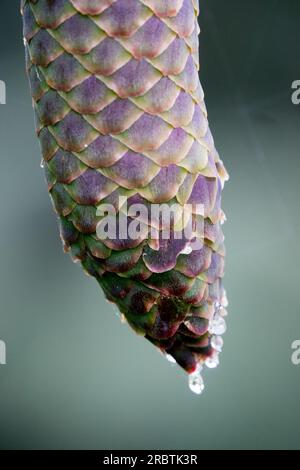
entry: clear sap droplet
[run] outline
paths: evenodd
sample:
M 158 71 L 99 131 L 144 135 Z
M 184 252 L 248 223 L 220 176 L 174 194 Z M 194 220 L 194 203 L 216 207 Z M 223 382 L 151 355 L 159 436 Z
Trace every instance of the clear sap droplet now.
M 223 340 L 221 336 L 213 335 L 211 339 L 211 345 L 217 352 L 221 352 L 223 347 Z
M 197 370 L 193 373 L 189 375 L 189 387 L 192 392 L 198 395 L 200 395 L 203 391 L 205 389 L 203 379 L 201 375 L 202 366 L 198 366 Z
M 23 37 L 23 43 L 26 48 L 27 45 L 27 41 L 25 37 Z
M 224 289 L 224 292 L 221 299 L 221 303 L 224 308 L 227 308 L 229 303 L 228 302 L 226 291 Z
M 45 161 L 43 158 L 40 163 L 40 167 L 43 168 L 45 167 Z
M 220 308 L 218 312 L 219 315 L 223 317 L 227 316 L 228 314 L 227 310 L 223 307 L 220 307 Z
M 209 329 L 209 331 L 211 334 L 220 335 L 224 334 L 226 331 L 226 323 L 223 317 L 217 313 L 216 313 L 214 317 L 210 320 Z
M 180 254 L 189 255 L 191 253 L 192 253 L 193 250 L 191 246 L 189 245 L 187 245 L 180 253 Z
M 168 362 L 170 362 L 172 364 L 176 364 L 176 360 L 173 358 L 174 357 L 168 354 L 165 354 L 165 356 Z
M 126 323 L 126 318 L 124 314 L 122 314 L 118 308 L 115 303 L 111 302 L 108 303 L 110 303 L 115 314 L 120 320 L 120 321 L 122 324 Z
M 222 211 L 220 220 L 220 224 L 223 225 L 227 220 L 226 214 Z
M 206 367 L 211 368 L 216 368 L 219 364 L 219 359 L 217 351 L 216 353 L 212 355 L 213 356 L 207 358 L 205 362 Z

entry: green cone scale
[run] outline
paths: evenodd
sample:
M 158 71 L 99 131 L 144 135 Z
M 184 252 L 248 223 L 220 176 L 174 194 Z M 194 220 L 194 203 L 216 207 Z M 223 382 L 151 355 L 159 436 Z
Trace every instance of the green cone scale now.
M 199 66 L 198 21 L 199 7 L 198 0 L 22 0 L 22 8 L 27 68 L 35 112 L 36 124 L 50 196 L 59 219 L 61 236 L 65 248 L 102 287 L 108 300 L 114 302 L 133 329 L 147 339 L 191 374 L 191 388 L 199 394 L 201 387 L 199 372 L 204 362 L 210 367 L 216 365 L 218 353 L 222 347 L 220 335 L 225 329 L 226 297 L 222 282 L 224 270 L 224 239 L 221 228 L 225 217 L 220 205 L 222 188 L 228 176 L 217 152 L 209 129 L 203 91 L 198 76 Z M 129 209 L 138 204 L 150 209 L 163 203 L 167 208 L 175 207 L 169 238 L 163 237 L 164 221 L 160 215 L 139 217 L 139 235 L 134 237 L 129 234 L 129 226 L 138 219 Z M 113 236 L 105 239 L 99 236 L 98 228 L 108 215 L 100 208 L 113 207 L 117 216 L 116 229 L 125 221 L 127 236 L 121 236 L 118 229 Z M 177 236 L 184 228 L 180 212 L 186 205 L 190 207 L 189 220 L 198 221 L 202 229 L 194 229 L 192 235 Z M 203 212 L 199 213 L 197 207 L 203 207 Z M 198 245 L 191 244 L 197 238 Z

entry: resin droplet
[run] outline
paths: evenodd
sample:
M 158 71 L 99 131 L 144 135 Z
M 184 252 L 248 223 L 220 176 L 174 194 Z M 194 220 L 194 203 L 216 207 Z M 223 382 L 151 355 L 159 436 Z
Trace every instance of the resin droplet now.
M 216 313 L 212 320 L 210 322 L 209 327 L 209 331 L 211 334 L 220 335 L 224 334 L 226 331 L 226 323 L 223 317 L 217 313 Z
M 221 299 L 221 303 L 224 308 L 227 308 L 229 304 L 228 301 L 226 291 L 224 291 L 224 292 Z
M 222 308 L 221 306 L 218 312 L 218 314 L 222 316 L 223 317 L 227 316 L 228 314 L 227 310 L 222 306 Z
M 225 213 L 223 212 L 225 211 L 221 211 L 221 213 L 220 224 L 222 225 L 226 222 L 227 218 Z
M 201 375 L 202 366 L 199 365 L 196 371 L 193 373 L 189 375 L 189 387 L 192 392 L 198 395 L 200 395 L 203 391 L 205 389 L 203 379 Z
M 191 253 L 192 253 L 193 250 L 191 246 L 189 245 L 187 245 L 180 253 L 180 254 L 189 255 Z
M 45 167 L 45 161 L 43 158 L 40 163 L 40 167 L 43 168 Z
M 170 362 L 172 364 L 176 364 L 176 360 L 173 358 L 174 357 L 168 354 L 165 354 L 165 356 L 168 362 Z
M 120 320 L 120 321 L 122 324 L 126 324 L 127 322 L 125 315 L 119 311 L 119 310 L 116 306 L 116 305 L 110 302 L 108 302 L 111 306 L 111 307 L 115 314 Z
M 221 352 L 223 347 L 223 340 L 221 336 L 213 335 L 211 339 L 211 345 L 216 351 Z
M 219 364 L 219 359 L 217 351 L 216 353 L 212 355 L 213 356 L 207 358 L 205 362 L 206 367 L 211 368 L 216 368 Z

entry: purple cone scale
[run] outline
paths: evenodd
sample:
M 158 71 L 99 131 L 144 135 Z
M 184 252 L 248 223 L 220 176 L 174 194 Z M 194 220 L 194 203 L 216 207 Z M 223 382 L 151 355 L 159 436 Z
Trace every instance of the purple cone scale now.
M 147 339 L 190 374 L 190 388 L 199 394 L 203 387 L 199 372 L 205 362 L 209 368 L 217 365 L 217 356 L 222 342 L 219 335 L 225 331 L 226 296 L 222 283 L 224 271 L 224 239 L 221 226 L 225 218 L 221 208 L 221 191 L 228 176 L 217 152 L 209 129 L 203 91 L 198 77 L 199 65 L 198 21 L 199 0 L 22 0 L 22 7 L 27 68 L 35 113 L 36 125 L 49 192 L 59 219 L 61 237 L 65 248 L 75 261 L 79 261 L 86 273 L 96 278 L 108 300 L 115 303 L 132 328 Z M 108 215 L 99 208 L 109 206 L 115 208 L 116 234 L 105 239 L 100 236 L 98 228 Z M 163 237 L 165 219 L 150 210 L 154 206 L 177 207 L 172 214 L 169 237 Z M 191 207 L 189 215 L 194 230 L 186 236 L 181 214 L 186 205 Z M 148 215 L 129 213 L 137 203 L 148 209 Z M 131 237 L 129 227 L 139 225 L 139 237 Z M 127 236 L 121 236 L 119 229 L 124 216 Z

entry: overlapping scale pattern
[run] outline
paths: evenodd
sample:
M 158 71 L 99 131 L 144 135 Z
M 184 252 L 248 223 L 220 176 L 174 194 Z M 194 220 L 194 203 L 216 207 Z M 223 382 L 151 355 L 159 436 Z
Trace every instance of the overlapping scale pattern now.
M 194 373 L 198 365 L 215 354 L 210 324 L 224 304 L 225 294 L 222 285 L 224 266 L 224 247 L 221 226 L 224 216 L 220 206 L 221 191 L 227 174 L 217 152 L 209 129 L 203 91 L 198 76 L 198 0 L 22 0 L 27 67 L 49 191 L 60 222 L 60 232 L 65 248 L 102 287 L 109 301 L 115 302 L 133 328 L 174 359 L 189 373 Z M 176 239 L 176 231 L 182 232 L 177 211 L 169 239 L 162 238 L 163 223 L 159 218 L 143 218 L 138 239 L 115 237 L 103 240 L 98 237 L 96 229 L 104 215 L 97 210 L 102 204 L 112 204 L 120 217 L 125 208 L 137 203 L 149 208 L 154 204 L 166 204 L 169 208 L 175 203 L 182 207 L 186 204 L 203 205 L 204 213 L 198 214 L 193 212 L 189 215 L 202 221 L 203 231 L 196 234 L 202 245 L 192 250 L 190 238 Z M 128 215 L 126 225 L 135 219 Z

